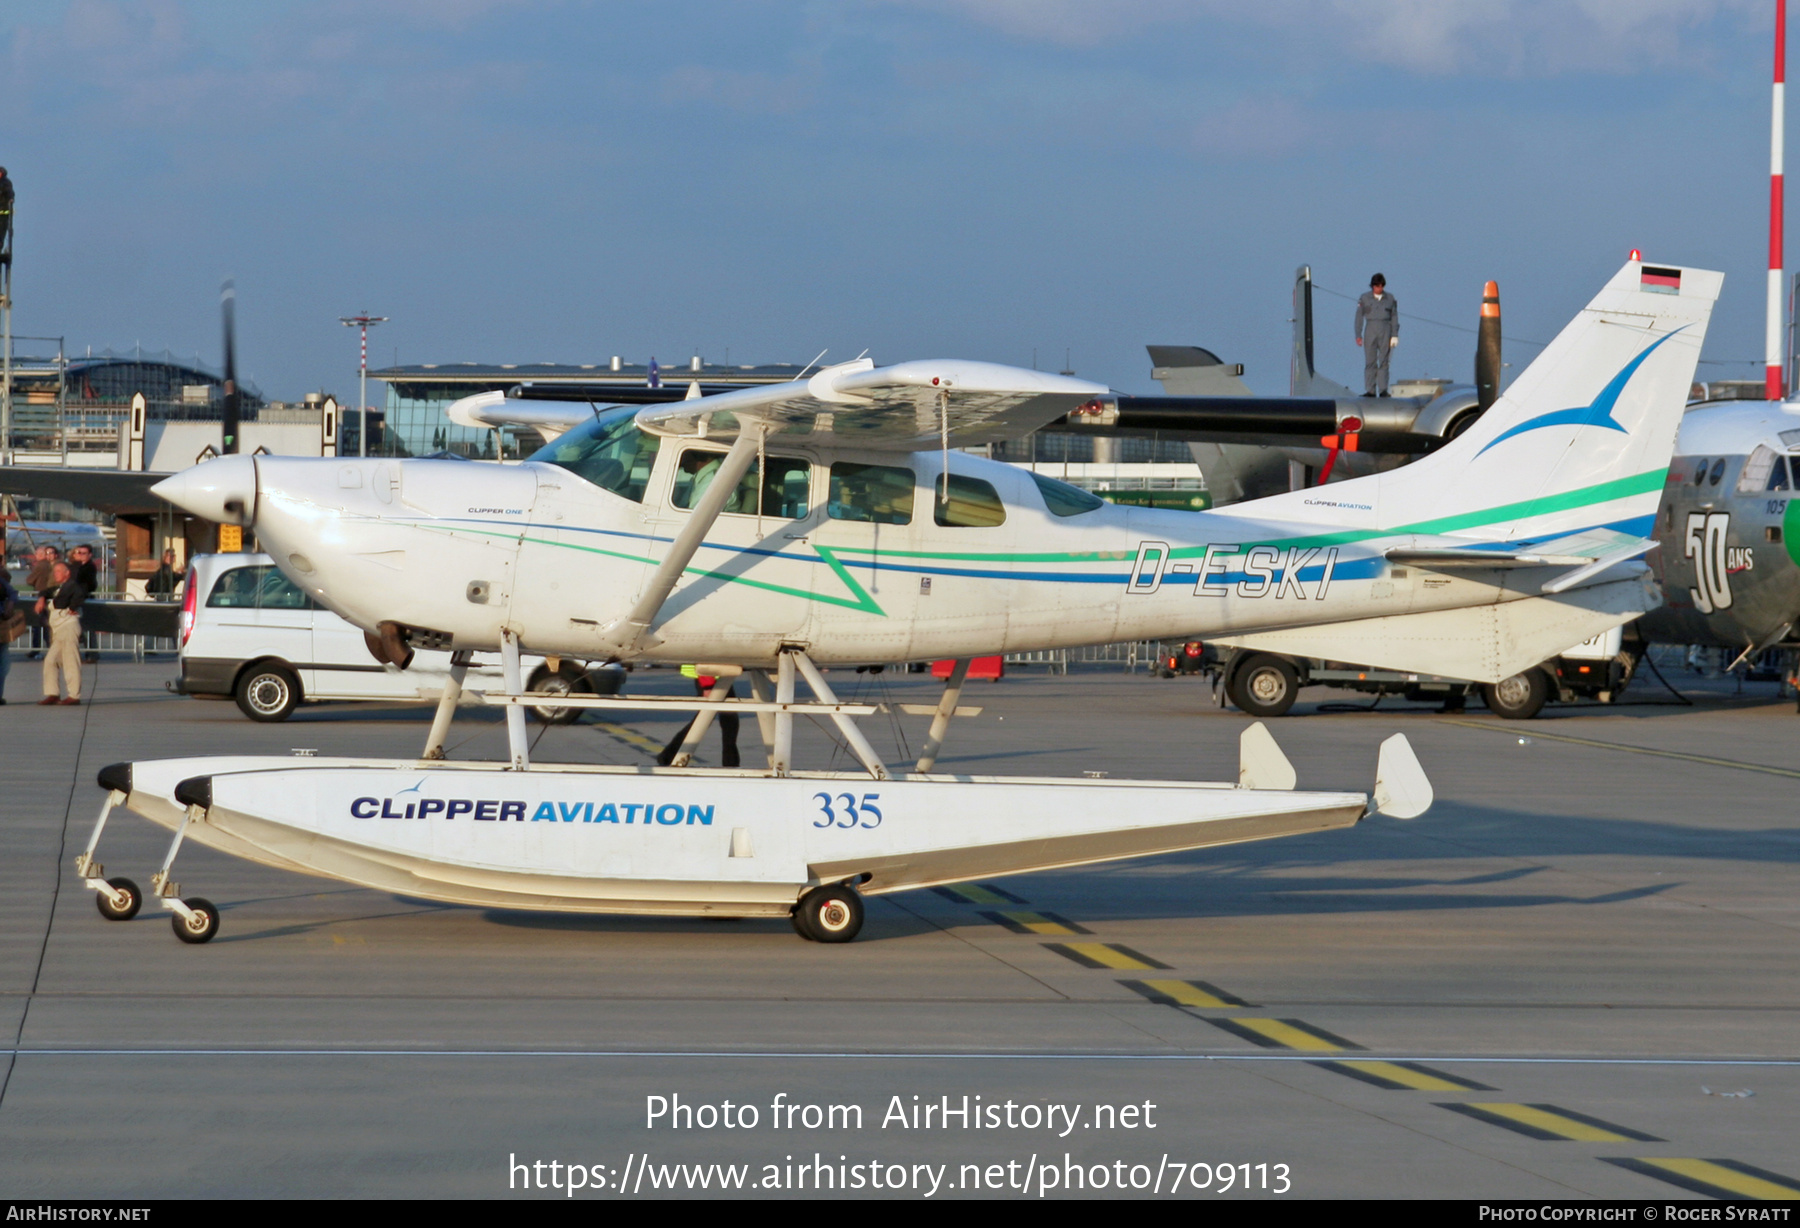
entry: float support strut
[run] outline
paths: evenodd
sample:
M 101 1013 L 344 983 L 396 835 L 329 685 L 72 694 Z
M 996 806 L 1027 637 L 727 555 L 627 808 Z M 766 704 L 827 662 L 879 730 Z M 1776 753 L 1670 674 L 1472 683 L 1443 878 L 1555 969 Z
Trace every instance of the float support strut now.
M 774 697 L 774 686 L 766 670 L 752 670 L 748 671 L 753 699 L 759 702 L 772 702 Z M 775 740 L 775 713 L 759 711 L 756 714 L 759 732 L 765 751 L 772 756 Z
M 505 716 L 511 766 L 513 771 L 529 770 L 529 753 L 526 735 L 524 707 L 515 704 L 507 707 Z M 501 640 L 503 682 L 508 695 L 522 695 L 519 640 L 515 631 L 503 628 Z
M 689 765 L 704 736 L 709 730 L 714 718 L 715 710 L 711 708 L 703 708 L 697 712 L 677 753 L 670 762 L 673 767 L 685 767 Z M 718 677 L 705 697 L 709 704 L 723 705 L 729 695 L 735 679 L 726 677 Z
M 941 751 L 950 722 L 956 711 L 971 662 L 968 658 L 956 661 L 948 678 L 915 769 L 920 774 L 931 772 Z
M 470 662 L 470 654 L 465 650 L 454 653 L 447 681 L 439 701 L 422 758 L 426 760 L 441 760 L 445 758 L 445 745 L 455 709 L 461 698 L 462 687 Z
M 857 758 L 876 780 L 889 780 L 889 774 L 853 718 L 847 714 L 833 712 L 832 719 Z M 838 702 L 830 687 L 815 664 L 801 651 L 790 654 L 812 690 L 822 703 L 834 704 Z
M 776 776 L 787 776 L 791 770 L 793 751 L 793 713 L 785 711 L 774 713 L 775 736 L 770 768 Z M 795 673 L 793 653 L 785 651 L 779 653 L 776 686 L 776 702 L 791 705 L 795 698 Z

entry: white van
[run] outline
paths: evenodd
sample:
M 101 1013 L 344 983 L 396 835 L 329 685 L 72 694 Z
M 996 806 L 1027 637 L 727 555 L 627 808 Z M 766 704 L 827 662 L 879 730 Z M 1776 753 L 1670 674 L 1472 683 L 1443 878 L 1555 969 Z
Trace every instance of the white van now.
M 438 700 L 452 664 L 449 651 L 418 650 L 406 670 L 374 661 L 361 630 L 318 604 L 284 577 L 268 554 L 233 553 L 194 556 L 187 578 L 180 622 L 178 694 L 234 698 L 246 717 L 263 722 L 285 720 L 301 702 L 327 700 Z M 615 666 L 586 671 L 579 663 L 563 660 L 554 671 L 544 657 L 526 654 L 521 663 L 529 691 L 563 695 L 572 691 L 614 695 L 620 688 L 625 672 Z M 500 691 L 503 685 L 498 653 L 476 653 L 464 683 L 469 691 Z M 581 709 L 535 708 L 531 710 L 546 723 L 569 723 L 579 718 Z

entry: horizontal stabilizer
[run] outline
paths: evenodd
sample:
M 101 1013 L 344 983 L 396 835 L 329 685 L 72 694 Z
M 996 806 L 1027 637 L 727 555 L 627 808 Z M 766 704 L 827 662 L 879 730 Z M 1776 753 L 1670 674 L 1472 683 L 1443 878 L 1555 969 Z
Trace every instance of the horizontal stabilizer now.
M 1576 566 L 1591 563 L 1591 559 L 1579 556 L 1549 555 L 1541 553 L 1449 547 L 1436 549 L 1392 549 L 1385 552 L 1385 557 L 1392 563 L 1430 568 L 1505 568 L 1555 566 Z
M 1546 594 L 1560 593 L 1576 587 L 1612 567 L 1639 557 L 1660 546 L 1656 539 L 1642 538 L 1624 544 L 1595 558 L 1585 565 L 1560 575 L 1544 584 L 1541 590 Z
M 1215 645 L 1268 651 L 1292 656 L 1358 663 L 1375 667 L 1493 684 L 1536 665 L 1660 605 L 1661 595 L 1645 567 L 1636 575 L 1550 596 L 1526 598 L 1487 606 L 1383 617 L 1216 638 Z

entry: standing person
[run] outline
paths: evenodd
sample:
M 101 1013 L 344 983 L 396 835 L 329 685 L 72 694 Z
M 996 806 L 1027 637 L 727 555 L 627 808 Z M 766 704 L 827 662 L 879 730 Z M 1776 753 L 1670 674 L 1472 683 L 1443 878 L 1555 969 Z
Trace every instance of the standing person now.
M 1365 397 L 1388 397 L 1390 351 L 1398 345 L 1399 331 L 1397 300 L 1386 292 L 1385 276 L 1378 272 L 1371 279 L 1369 291 L 1359 297 L 1354 326 L 1356 344 L 1365 350 Z
M 16 634 L 11 624 L 16 615 L 21 613 L 18 600 L 18 594 L 11 584 L 9 574 L 0 566 L 0 706 L 5 706 L 4 689 L 10 668 L 11 644 Z M 24 634 L 21 629 L 17 634 Z
M 75 580 L 85 588 L 88 598 L 100 590 L 98 567 L 94 560 L 92 547 L 85 545 L 79 545 L 72 548 L 70 555 L 70 562 Z M 85 652 L 82 659 L 87 663 L 98 663 L 99 657 L 94 649 L 93 634 L 84 631 L 81 645 Z
M 728 710 L 719 712 L 716 717 L 722 740 L 722 766 L 729 768 L 740 767 L 740 760 L 737 742 L 740 721 L 737 714 Z M 669 766 L 679 751 L 697 717 L 698 713 L 681 727 L 658 755 L 657 762 L 659 766 Z M 695 681 L 698 696 L 705 697 L 718 680 L 713 677 L 699 674 L 696 665 L 682 665 L 681 673 Z
M 41 597 L 55 588 L 53 570 L 60 557 L 60 553 L 56 547 L 48 545 L 38 546 L 35 553 L 33 565 L 28 575 L 27 584 L 37 596 Z M 33 621 L 31 637 L 31 659 L 36 659 L 48 641 L 48 634 L 41 617 Z
M 39 597 L 37 607 L 40 616 L 47 616 L 50 635 L 50 647 L 45 656 L 43 671 L 44 696 L 39 706 L 80 704 L 82 672 L 78 643 L 81 632 L 80 610 L 88 595 L 68 564 L 59 562 L 53 570 L 55 585 L 52 591 Z M 58 673 L 68 693 L 67 697 L 59 699 Z
M 175 565 L 176 555 L 171 547 L 163 552 L 160 566 L 146 583 L 146 593 L 152 600 L 165 601 L 173 600 L 178 581 Z

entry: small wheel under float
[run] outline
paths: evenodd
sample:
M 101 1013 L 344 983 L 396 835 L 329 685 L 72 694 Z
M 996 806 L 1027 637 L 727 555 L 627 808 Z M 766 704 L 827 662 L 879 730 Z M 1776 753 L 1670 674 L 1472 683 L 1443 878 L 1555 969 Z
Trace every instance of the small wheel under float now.
M 864 906 L 859 894 L 853 888 L 843 884 L 831 884 L 816 888 L 806 894 L 796 906 L 793 916 L 795 929 L 804 937 L 823 943 L 840 943 L 852 941 L 860 931 L 864 918 Z

